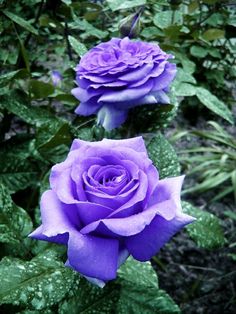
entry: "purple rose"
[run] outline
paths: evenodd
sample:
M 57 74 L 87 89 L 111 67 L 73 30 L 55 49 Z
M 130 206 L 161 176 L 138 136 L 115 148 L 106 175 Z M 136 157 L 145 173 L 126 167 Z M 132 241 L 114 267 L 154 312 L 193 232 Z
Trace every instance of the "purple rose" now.
M 73 89 L 72 93 L 76 98 L 80 100 L 80 104 L 75 111 L 78 114 L 86 116 L 97 113 L 98 123 L 103 125 L 105 129 L 110 130 L 121 125 L 126 120 L 129 108 L 145 104 L 169 103 L 169 99 L 166 93 L 170 84 L 174 78 L 176 73 L 176 65 L 167 61 L 173 56 L 162 51 L 157 44 L 150 43 L 139 41 L 132 41 L 127 37 L 123 39 L 113 38 L 108 42 L 99 44 L 84 55 L 76 68 L 76 81 L 79 87 Z
M 66 265 L 71 267 L 97 284 L 102 285 L 107 281 L 115 278 L 118 267 L 125 261 L 130 254 L 139 261 L 147 261 L 180 229 L 195 219 L 181 212 L 180 193 L 183 180 L 183 176 L 159 180 L 158 172 L 148 157 L 142 136 L 123 140 L 111 140 L 105 139 L 99 142 L 86 142 L 78 139 L 74 140 L 68 156 L 65 161 L 53 166 L 50 177 L 50 183 L 51 189 L 43 193 L 41 201 L 41 211 L 42 225 L 35 230 L 30 236 L 36 239 L 63 244 L 67 246 L 68 259 Z
M 53 70 L 51 73 L 51 77 L 53 85 L 56 87 L 61 85 L 62 77 L 61 73 L 59 71 Z

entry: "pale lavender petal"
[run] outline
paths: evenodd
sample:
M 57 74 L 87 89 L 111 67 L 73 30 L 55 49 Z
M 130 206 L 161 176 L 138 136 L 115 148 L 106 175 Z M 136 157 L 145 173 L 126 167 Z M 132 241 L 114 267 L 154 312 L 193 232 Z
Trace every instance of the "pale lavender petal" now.
M 43 234 L 43 225 L 40 225 L 38 228 L 28 235 L 31 238 L 38 240 L 40 240 L 54 243 L 66 245 L 68 241 L 69 237 L 69 233 L 68 232 L 62 233 L 64 234 L 59 234 L 55 236 L 51 236 L 49 237 Z
M 117 81 L 107 83 L 93 84 L 90 85 L 92 88 L 97 89 L 101 87 L 122 87 L 127 86 L 127 83 L 125 82 L 121 82 L 123 81 L 115 80 Z
M 100 288 L 104 288 L 104 287 L 106 284 L 106 282 L 102 280 L 95 278 L 86 276 L 82 276 L 85 278 L 90 282 L 95 285 L 99 287 Z M 66 266 L 68 266 L 67 264 Z
M 81 228 L 81 222 L 80 222 L 76 206 L 74 205 L 68 205 L 61 202 L 57 197 L 54 191 L 49 190 L 44 192 L 41 199 L 40 205 L 42 224 L 42 232 L 44 236 L 51 237 L 56 236 L 60 234 L 63 234 L 70 231 L 75 228 Z
M 52 82 L 55 87 L 60 86 L 62 80 L 62 76 L 60 72 L 55 70 L 54 69 L 51 73 L 51 76 Z
M 159 92 L 154 92 L 153 95 L 155 96 L 157 103 L 165 104 L 169 104 L 170 103 L 170 99 L 169 98 L 164 91 L 157 91 Z
M 79 139 L 75 139 L 72 144 L 70 151 L 71 151 L 83 148 L 81 147 L 85 147 L 87 148 L 88 146 L 95 147 L 102 147 L 105 149 L 109 148 L 112 149 L 119 147 L 125 148 L 126 147 L 130 148 L 137 152 L 141 152 L 146 154 L 147 157 L 147 152 L 143 138 L 140 135 L 139 137 L 117 140 L 108 139 L 104 138 L 102 141 L 92 142 L 87 142 Z
M 66 169 L 68 170 L 63 171 L 57 178 L 56 184 L 53 189 L 53 190 L 57 195 L 57 196 L 60 200 L 61 201 L 66 204 L 75 204 L 78 202 L 76 192 L 76 186 L 71 178 L 71 169 Z
M 130 254 L 128 250 L 126 248 L 122 248 L 121 250 L 120 248 L 118 259 L 118 268 L 126 261 Z
M 120 126 L 126 119 L 127 117 L 128 112 L 125 110 L 118 110 L 115 108 L 111 106 L 103 106 L 98 112 L 97 119 L 98 123 L 102 125 L 108 131 Z
M 169 199 L 173 199 L 176 204 L 180 204 L 180 200 L 181 190 L 185 176 L 178 176 L 176 177 L 166 178 L 159 181 L 154 192 L 151 197 L 150 201 L 149 202 L 149 206 L 165 201 Z M 181 207 L 180 205 L 180 210 L 177 211 L 181 213 Z

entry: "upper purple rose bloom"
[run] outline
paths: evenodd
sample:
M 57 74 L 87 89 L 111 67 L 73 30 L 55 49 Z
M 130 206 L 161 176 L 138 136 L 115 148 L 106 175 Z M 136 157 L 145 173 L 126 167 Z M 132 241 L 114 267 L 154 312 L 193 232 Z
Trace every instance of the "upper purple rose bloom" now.
M 166 93 L 170 84 L 176 75 L 176 65 L 167 61 L 173 56 L 162 51 L 157 44 L 150 43 L 139 41 L 132 41 L 127 37 L 123 39 L 114 38 L 93 48 L 83 56 L 76 68 L 76 80 L 78 87 L 73 89 L 72 93 L 76 98 L 80 100 L 80 104 L 75 111 L 78 114 L 88 116 L 86 115 L 97 114 L 98 118 L 98 123 L 103 125 L 105 129 L 110 130 L 119 126 L 126 120 L 129 108 L 145 104 L 169 103 L 169 99 Z
M 68 258 L 66 265 L 71 267 L 97 284 L 102 285 L 107 281 L 115 278 L 118 267 L 125 261 L 130 254 L 139 261 L 147 261 L 179 230 L 195 219 L 181 212 L 180 193 L 183 180 L 183 176 L 159 180 L 158 172 L 148 157 L 142 137 L 123 140 L 111 140 L 105 139 L 99 142 L 86 142 L 78 139 L 74 140 L 68 156 L 65 161 L 53 166 L 50 177 L 50 183 L 51 189 L 42 194 L 41 205 L 41 211 L 42 225 L 33 232 L 30 236 L 36 239 L 59 243 L 66 245 Z

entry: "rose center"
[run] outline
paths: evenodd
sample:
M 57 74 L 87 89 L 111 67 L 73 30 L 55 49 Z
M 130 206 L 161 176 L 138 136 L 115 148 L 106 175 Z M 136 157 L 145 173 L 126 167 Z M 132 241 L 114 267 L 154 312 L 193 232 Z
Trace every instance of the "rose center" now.
M 108 186 L 118 184 L 122 182 L 125 179 L 126 175 L 121 169 L 116 169 L 110 168 L 112 169 L 107 168 L 109 169 L 103 169 L 106 171 L 101 171 L 101 172 L 98 179 L 97 180 L 99 183 L 100 184 L 104 186 Z

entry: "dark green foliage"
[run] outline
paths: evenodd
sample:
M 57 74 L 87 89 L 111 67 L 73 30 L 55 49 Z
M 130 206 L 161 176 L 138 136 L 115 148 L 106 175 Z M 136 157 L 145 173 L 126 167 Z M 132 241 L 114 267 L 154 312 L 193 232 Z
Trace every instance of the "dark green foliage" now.
M 159 134 L 153 138 L 148 145 L 148 150 L 149 156 L 159 171 L 159 173 L 160 179 L 168 177 L 178 176 L 180 173 L 180 166 L 178 160 L 178 158 L 174 149 L 164 137 L 160 134 Z
M 220 225 L 220 221 L 217 217 L 212 214 L 205 211 L 199 209 L 187 202 L 182 202 L 183 210 L 186 213 L 196 218 L 196 222 L 188 226 L 187 227 L 187 231 L 192 239 L 196 242 L 199 247 L 210 249 L 223 246 L 225 244 L 225 240 L 224 236 L 223 231 Z
M 106 314 L 113 313 L 121 314 L 130 313 L 170 313 L 180 313 L 179 308 L 165 292 L 159 288 L 156 275 L 149 262 L 143 263 L 139 263 L 131 259 L 129 259 L 120 269 L 118 273 L 118 280 L 110 283 L 104 288 L 102 290 L 97 287 L 93 287 L 83 280 L 77 288 L 71 293 L 71 297 L 64 302 L 62 302 L 59 308 L 59 314 L 65 314 L 69 312 L 72 314 L 82 312 L 87 314 L 94 313 L 108 313 Z
M 149 156 L 159 171 L 160 179 L 181 175 L 181 170 L 177 156 L 181 156 L 182 173 L 196 176 L 199 183 L 186 187 L 184 193 L 191 195 L 203 194 L 209 190 L 218 189 L 211 201 L 236 194 L 235 139 L 220 124 L 233 125 L 232 100 L 229 86 L 236 76 L 235 57 L 235 9 L 225 1 L 213 0 L 195 1 L 139 0 L 76 1 L 71 0 L 28 0 L 12 1 L 0 0 L 0 241 L 1 245 L 0 278 L 0 312 L 29 314 L 106 313 L 146 313 L 180 313 L 180 309 L 165 291 L 159 288 L 157 277 L 150 263 L 138 263 L 131 259 L 119 269 L 118 280 L 108 283 L 103 290 L 94 286 L 63 265 L 66 259 L 65 248 L 31 240 L 26 236 L 40 223 L 39 204 L 40 195 L 49 187 L 50 170 L 53 164 L 63 161 L 68 153 L 72 140 L 78 138 L 89 141 L 100 140 L 104 137 L 113 138 L 126 138 L 143 134 L 146 141 Z M 121 20 L 141 11 L 139 39 L 151 42 L 158 42 L 162 49 L 174 55 L 178 70 L 177 76 L 170 89 L 170 105 L 144 105 L 131 110 L 128 121 L 119 129 L 107 132 L 96 125 L 96 117 L 78 117 L 73 113 L 78 102 L 71 94 L 71 90 L 75 85 L 74 68 L 86 51 L 102 41 L 119 36 L 119 25 Z M 227 244 L 221 225 L 222 221 L 214 215 L 183 201 L 183 210 L 198 219 L 195 223 L 187 227 L 187 231 L 198 247 L 207 249 L 218 248 Z M 206 141 L 204 147 L 192 146 L 187 150 L 176 151 L 164 136 L 166 129 L 181 110 L 189 117 L 189 122 L 196 125 L 199 117 L 205 122 L 208 118 L 215 118 L 220 123 L 211 123 L 215 130 L 187 130 L 185 125 L 180 125 L 181 131 L 176 131 L 172 137 L 172 142 L 185 137 L 193 141 L 196 137 Z M 62 75 L 62 82 L 55 88 L 51 78 L 51 70 L 58 70 Z M 223 216 L 235 222 L 235 213 L 229 209 Z M 234 245 L 229 243 L 229 257 L 235 260 Z M 197 289 L 198 282 L 194 287 L 182 287 L 185 291 Z M 187 292 L 182 297 L 181 302 L 186 303 Z
M 203 193 L 209 190 L 214 190 L 217 192 L 212 201 L 220 199 L 229 194 L 234 195 L 236 201 L 236 142 L 234 136 L 226 131 L 216 122 L 211 121 L 207 124 L 211 125 L 211 130 L 202 131 L 198 130 L 193 131 L 190 133 L 192 138 L 197 136 L 199 138 L 205 139 L 209 141 L 209 146 L 205 147 L 192 147 L 181 152 L 181 159 L 183 166 L 189 168 L 189 175 L 195 175 L 198 179 L 199 183 L 194 186 L 187 188 L 183 193 Z
M 29 216 L 25 210 L 15 205 L 12 200 L 8 192 L 8 189 L 1 184 L 0 187 L 0 243 L 6 243 L 13 244 L 20 247 L 22 242 L 32 230 L 32 222 Z
M 18 306 L 22 305 L 28 309 L 37 310 L 41 310 L 52 306 L 62 300 L 65 295 L 69 292 L 73 285 L 79 283 L 79 279 L 76 274 L 69 269 L 64 267 L 63 263 L 58 260 L 57 254 L 53 251 L 48 250 L 34 258 L 29 262 L 23 261 L 15 258 L 5 257 L 0 263 L 0 269 L 1 279 L 4 275 L 4 279 L 1 284 L 0 293 L 0 304 L 5 304 L 10 303 Z

